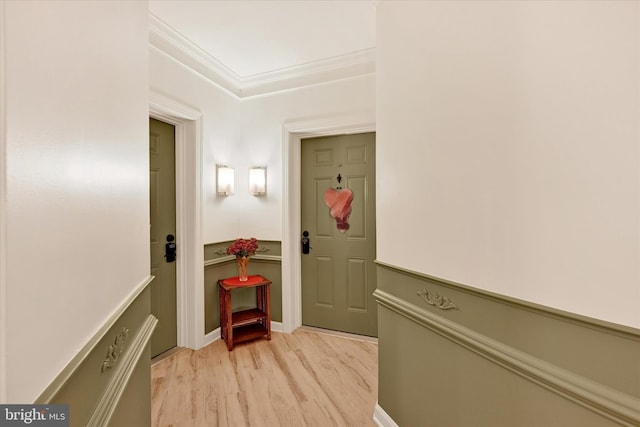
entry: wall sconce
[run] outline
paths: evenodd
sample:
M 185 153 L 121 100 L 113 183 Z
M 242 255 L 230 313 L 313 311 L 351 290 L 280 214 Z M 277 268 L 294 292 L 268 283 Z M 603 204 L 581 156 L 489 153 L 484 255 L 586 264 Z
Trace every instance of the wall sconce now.
M 228 196 L 234 194 L 234 169 L 226 166 L 220 165 L 216 165 L 216 173 L 217 177 L 216 186 L 217 196 Z
M 249 190 L 252 195 L 257 196 L 266 196 L 266 167 L 253 167 L 249 169 Z

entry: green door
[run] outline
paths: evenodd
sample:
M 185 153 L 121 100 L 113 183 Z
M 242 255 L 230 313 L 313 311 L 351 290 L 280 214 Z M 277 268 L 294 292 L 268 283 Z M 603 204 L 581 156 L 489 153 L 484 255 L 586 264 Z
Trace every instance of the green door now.
M 150 164 L 150 253 L 151 275 L 156 277 L 151 283 L 151 313 L 160 320 L 151 340 L 151 355 L 154 357 L 176 346 L 177 342 L 176 266 L 176 262 L 166 257 L 166 245 L 176 233 L 175 159 L 175 130 L 174 126 L 150 118 L 150 138 L 149 142 Z M 180 256 L 179 248 L 176 256 Z
M 373 295 L 376 286 L 375 255 L 375 133 L 368 133 L 303 139 L 301 150 L 301 230 L 308 232 L 310 247 L 308 254 L 301 254 L 302 278 L 302 320 L 305 325 L 377 337 L 377 309 Z

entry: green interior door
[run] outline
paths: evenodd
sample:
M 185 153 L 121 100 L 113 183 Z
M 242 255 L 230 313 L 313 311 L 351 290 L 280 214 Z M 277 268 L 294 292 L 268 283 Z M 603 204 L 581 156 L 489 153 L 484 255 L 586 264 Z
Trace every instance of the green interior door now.
M 302 320 L 305 325 L 377 337 L 377 309 L 373 295 L 376 286 L 375 253 L 375 133 L 367 133 L 305 139 L 301 142 L 301 228 L 309 233 L 310 247 L 309 254 L 301 254 L 302 278 Z M 327 190 L 338 199 L 347 188 L 353 192 L 347 230 L 339 230 L 340 216 L 324 202 Z
M 176 236 L 175 156 L 175 127 L 154 119 L 150 119 L 150 138 L 149 142 L 150 166 L 150 254 L 151 273 L 155 278 L 151 283 L 151 313 L 159 319 L 158 325 L 151 339 L 151 355 L 154 357 L 176 346 L 177 342 L 176 266 L 176 261 L 170 262 L 166 256 L 166 250 L 165 246 L 168 242 L 168 235 Z M 178 250 L 177 256 L 181 256 Z

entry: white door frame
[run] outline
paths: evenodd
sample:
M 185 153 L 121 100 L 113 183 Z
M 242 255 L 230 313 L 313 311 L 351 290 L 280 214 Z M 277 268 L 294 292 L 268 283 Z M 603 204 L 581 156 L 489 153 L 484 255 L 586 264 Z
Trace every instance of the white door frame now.
M 177 270 L 176 277 L 177 319 L 177 346 L 198 349 L 204 345 L 204 294 L 203 290 L 204 278 L 202 231 L 202 113 L 151 89 L 149 97 L 149 116 L 175 126 L 176 160 L 176 218 Z
M 347 114 L 331 117 L 312 120 L 287 122 L 283 126 L 283 198 L 282 285 L 282 323 L 284 332 L 290 333 L 302 325 L 301 274 L 300 242 L 301 236 L 300 216 L 301 214 L 300 199 L 301 167 L 301 139 L 310 137 L 374 132 L 376 128 L 375 111 L 364 111 L 357 114 Z

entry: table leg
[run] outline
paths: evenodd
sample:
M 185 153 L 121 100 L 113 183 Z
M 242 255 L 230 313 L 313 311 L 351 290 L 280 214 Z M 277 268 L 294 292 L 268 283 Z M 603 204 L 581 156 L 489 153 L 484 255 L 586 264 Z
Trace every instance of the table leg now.
M 225 301 L 225 291 L 220 285 L 219 290 L 219 303 L 220 323 L 221 337 L 226 343 L 226 313 L 224 301 Z
M 228 336 L 227 345 L 228 349 L 230 352 L 233 348 L 233 335 L 232 314 L 232 310 L 231 291 L 227 291 L 225 300 L 226 310 L 226 320 L 227 338 Z
M 267 325 L 266 324 L 267 332 L 267 339 L 271 341 L 271 314 L 270 293 L 270 286 L 268 283 L 267 285 L 263 287 L 265 291 L 265 298 L 264 298 L 266 305 L 266 309 L 267 317 L 266 321 Z
M 265 286 L 261 285 L 257 287 L 256 288 L 256 307 L 260 310 L 264 312 L 264 294 L 263 290 Z M 266 327 L 264 320 L 265 319 L 260 319 L 259 322 L 263 327 Z

